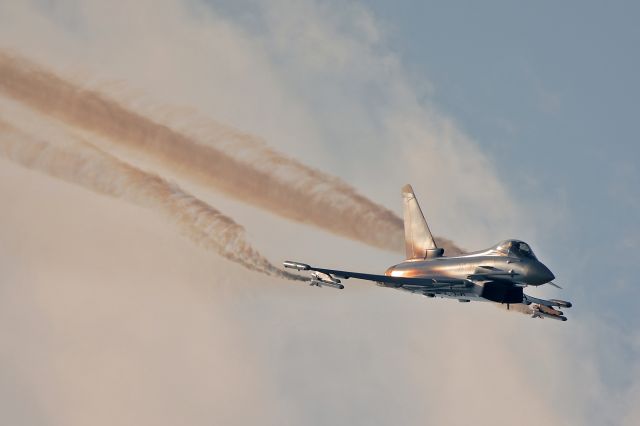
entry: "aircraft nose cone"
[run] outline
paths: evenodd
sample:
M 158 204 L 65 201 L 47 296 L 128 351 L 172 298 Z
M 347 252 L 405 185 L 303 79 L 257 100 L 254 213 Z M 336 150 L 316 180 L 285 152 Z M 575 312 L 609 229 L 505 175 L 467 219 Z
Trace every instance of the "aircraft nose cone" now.
M 533 278 L 536 284 L 539 285 L 547 283 L 553 280 L 555 276 L 544 264 L 540 263 L 534 268 Z

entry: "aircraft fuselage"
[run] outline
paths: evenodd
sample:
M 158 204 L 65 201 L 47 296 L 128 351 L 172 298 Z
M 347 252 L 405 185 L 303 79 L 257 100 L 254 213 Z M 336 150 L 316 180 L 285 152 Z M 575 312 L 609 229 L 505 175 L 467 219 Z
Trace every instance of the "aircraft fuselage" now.
M 441 284 L 441 291 L 437 293 L 431 293 L 418 287 L 403 287 L 404 290 L 422 293 L 428 296 L 436 295 L 441 297 L 454 298 L 464 301 L 471 299 L 483 299 L 503 303 L 519 303 L 522 299 L 522 287 L 529 285 L 536 286 L 544 284 L 553 280 L 554 276 L 544 264 L 534 258 L 528 259 L 492 254 L 490 249 L 486 251 L 455 257 L 438 257 L 431 259 L 408 260 L 388 268 L 384 275 L 395 277 L 414 278 L 429 278 Z M 465 284 L 455 283 L 463 280 Z

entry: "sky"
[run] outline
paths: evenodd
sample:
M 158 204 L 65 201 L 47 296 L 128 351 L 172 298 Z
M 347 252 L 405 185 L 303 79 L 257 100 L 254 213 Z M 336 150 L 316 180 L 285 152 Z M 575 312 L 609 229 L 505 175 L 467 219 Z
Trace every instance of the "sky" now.
M 498 164 L 499 177 L 513 189 L 513 194 L 520 203 L 541 199 L 550 201 L 550 209 L 535 210 L 536 220 L 552 222 L 559 208 L 566 219 L 553 232 L 542 237 L 551 257 L 549 261 L 560 278 L 569 277 L 574 298 L 584 298 L 580 305 L 593 307 L 595 316 L 630 334 L 634 333 L 639 320 L 633 297 L 638 291 L 632 283 L 640 234 L 640 174 L 638 163 L 640 152 L 635 124 L 639 111 L 636 103 L 640 88 L 633 77 L 638 67 L 638 56 L 634 54 L 640 33 L 635 21 L 639 6 L 632 2 L 614 2 L 604 7 L 596 2 L 538 2 L 531 4 L 498 1 L 475 4 L 456 2 L 407 2 L 392 8 L 385 2 L 372 2 L 371 8 L 390 22 L 398 48 L 416 70 L 428 76 L 434 87 L 432 99 L 458 122 Z M 626 360 L 638 357 L 632 346 L 626 348 Z
M 636 424 L 640 418 L 640 341 L 633 270 L 640 245 L 640 147 L 636 141 L 638 45 L 637 6 L 631 2 L 550 2 L 286 1 L 162 0 L 123 5 L 106 1 L 0 1 L 0 44 L 90 87 L 100 88 L 145 113 L 171 117 L 165 106 L 183 108 L 173 126 L 200 134 L 206 133 L 190 115 L 210 118 L 261 138 L 270 147 L 346 181 L 372 200 L 400 213 L 400 186 L 412 183 L 433 231 L 473 251 L 511 237 L 527 240 L 564 289 L 540 288 L 531 293 L 573 301 L 566 323 L 535 320 L 484 305 L 436 301 L 351 282 L 343 292 L 312 288 L 252 273 L 192 243 L 158 212 L 99 195 L 0 158 L 0 228 L 0 367 L 0 419 L 7 424 L 368 424 Z M 250 242 L 275 263 L 288 258 L 331 267 L 381 272 L 400 256 L 285 219 L 159 167 L 155 170 L 243 224 Z M 15 102 L 0 95 L 0 116 L 46 138 L 52 119 L 28 115 Z M 134 154 L 113 151 L 135 162 Z

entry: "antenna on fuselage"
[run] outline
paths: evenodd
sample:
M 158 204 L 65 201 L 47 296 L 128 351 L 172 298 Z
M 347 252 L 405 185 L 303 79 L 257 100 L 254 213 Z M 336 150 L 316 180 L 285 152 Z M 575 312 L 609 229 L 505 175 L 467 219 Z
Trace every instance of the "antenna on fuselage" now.
M 412 188 L 408 183 L 402 188 L 404 220 L 405 242 L 406 253 L 407 259 L 424 259 L 444 256 L 444 249 L 437 247 Z

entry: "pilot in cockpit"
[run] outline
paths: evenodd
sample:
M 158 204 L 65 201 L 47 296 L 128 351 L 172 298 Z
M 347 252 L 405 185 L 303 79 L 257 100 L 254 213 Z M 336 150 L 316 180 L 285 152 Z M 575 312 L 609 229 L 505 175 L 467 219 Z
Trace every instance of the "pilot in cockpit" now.
M 535 255 L 528 244 L 522 241 L 514 240 L 508 240 L 501 243 L 496 247 L 497 251 L 511 257 L 523 258 L 536 259 Z

